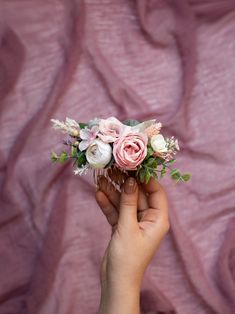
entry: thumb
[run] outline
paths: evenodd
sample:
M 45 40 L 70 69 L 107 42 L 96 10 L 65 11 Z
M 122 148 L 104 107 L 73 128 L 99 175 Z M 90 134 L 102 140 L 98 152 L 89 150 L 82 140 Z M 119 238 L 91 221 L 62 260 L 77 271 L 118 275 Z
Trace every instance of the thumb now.
M 138 193 L 138 186 L 135 179 L 131 177 L 127 178 L 122 189 L 120 200 L 119 222 L 120 224 L 124 226 L 128 226 L 131 224 L 133 225 L 138 223 L 137 218 L 137 213 Z

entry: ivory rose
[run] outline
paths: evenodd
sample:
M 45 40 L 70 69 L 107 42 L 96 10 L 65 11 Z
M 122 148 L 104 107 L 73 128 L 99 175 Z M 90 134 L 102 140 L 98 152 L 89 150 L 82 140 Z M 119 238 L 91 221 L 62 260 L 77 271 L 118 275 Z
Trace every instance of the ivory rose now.
M 147 148 L 148 138 L 146 134 L 135 132 L 130 132 L 119 138 L 113 145 L 113 152 L 114 158 L 118 166 L 126 170 L 136 170 L 137 166 L 141 164 L 142 160 L 143 161 L 147 154 Z
M 152 136 L 151 141 L 151 145 L 153 149 L 156 153 L 166 153 L 168 151 L 167 146 L 167 144 L 164 138 L 161 134 L 156 135 Z
M 111 117 L 107 119 L 101 119 L 99 123 L 99 128 L 100 134 L 98 135 L 103 142 L 107 143 L 111 143 L 117 140 L 125 130 L 129 129 L 129 127 L 122 124 L 119 120 L 114 117 Z
M 92 168 L 104 168 L 110 161 L 112 157 L 112 149 L 110 145 L 101 141 L 102 140 L 97 139 L 93 141 L 87 149 L 86 152 L 86 158 L 89 164 Z

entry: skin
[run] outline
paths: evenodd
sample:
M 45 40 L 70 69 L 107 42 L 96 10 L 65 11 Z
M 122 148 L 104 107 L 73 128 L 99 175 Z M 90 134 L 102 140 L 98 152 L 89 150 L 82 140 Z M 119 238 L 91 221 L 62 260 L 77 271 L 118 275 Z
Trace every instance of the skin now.
M 138 185 L 134 178 L 127 178 L 122 187 L 121 193 L 116 190 L 114 186 L 104 177 L 99 177 L 98 184 L 99 189 L 96 193 L 96 200 L 112 229 L 112 235 L 108 246 L 105 252 L 101 267 L 101 298 L 99 310 L 99 314 L 136 314 L 140 313 L 139 303 L 141 283 L 146 269 L 157 250 L 163 238 L 169 230 L 168 209 L 167 195 L 163 187 L 157 182 L 152 179 L 148 184 Z

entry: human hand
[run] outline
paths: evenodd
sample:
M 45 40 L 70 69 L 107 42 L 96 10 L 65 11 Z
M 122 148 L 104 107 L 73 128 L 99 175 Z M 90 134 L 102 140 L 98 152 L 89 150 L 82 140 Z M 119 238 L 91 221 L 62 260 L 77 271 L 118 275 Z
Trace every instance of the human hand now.
M 97 201 L 103 213 L 112 227 L 112 236 L 104 256 L 101 269 L 101 278 L 102 290 L 112 289 L 120 291 L 129 291 L 135 287 L 135 295 L 138 294 L 144 272 L 156 251 L 162 239 L 169 229 L 168 212 L 168 208 L 166 192 L 160 184 L 152 179 L 147 185 L 143 184 L 138 186 L 134 178 L 128 178 L 125 182 L 120 194 L 114 187 L 105 177 L 101 177 L 98 182 L 99 188 L 96 194 Z

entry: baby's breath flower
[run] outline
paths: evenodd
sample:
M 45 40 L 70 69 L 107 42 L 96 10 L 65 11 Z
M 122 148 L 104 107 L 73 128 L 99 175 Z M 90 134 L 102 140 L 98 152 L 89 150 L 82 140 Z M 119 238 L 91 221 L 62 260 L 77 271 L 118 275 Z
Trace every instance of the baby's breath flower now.
M 172 138 L 167 138 L 166 140 L 167 152 L 165 156 L 164 157 L 165 160 L 168 161 L 169 161 L 174 158 L 174 154 L 175 156 L 179 150 L 180 150 L 178 142 L 178 140 L 173 137 L 175 136 L 170 137 Z
M 84 175 L 88 172 L 89 166 L 88 164 L 84 165 L 80 166 L 82 167 L 78 167 L 74 170 L 74 174 L 77 175 Z
M 178 142 L 178 140 L 173 137 L 175 136 L 170 137 L 172 138 L 168 138 L 166 139 L 168 150 L 169 151 L 177 151 L 175 150 L 179 151 L 180 150 Z

